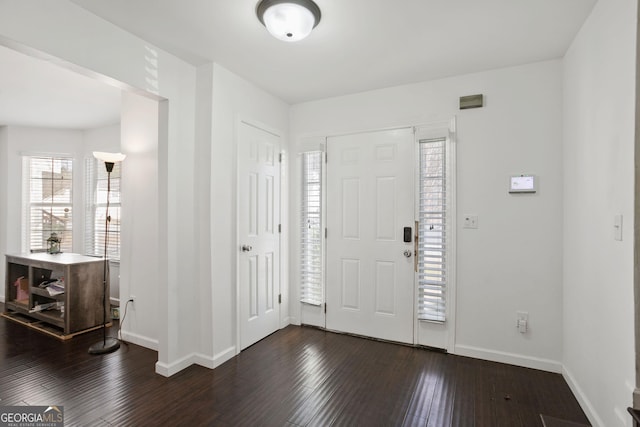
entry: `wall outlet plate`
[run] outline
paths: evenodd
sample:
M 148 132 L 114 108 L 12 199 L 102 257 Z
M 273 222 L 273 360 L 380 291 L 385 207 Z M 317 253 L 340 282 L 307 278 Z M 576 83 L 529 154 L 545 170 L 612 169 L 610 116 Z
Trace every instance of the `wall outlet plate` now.
M 478 227 L 478 216 L 475 214 L 468 214 L 463 216 L 463 228 L 472 229 L 477 229 Z

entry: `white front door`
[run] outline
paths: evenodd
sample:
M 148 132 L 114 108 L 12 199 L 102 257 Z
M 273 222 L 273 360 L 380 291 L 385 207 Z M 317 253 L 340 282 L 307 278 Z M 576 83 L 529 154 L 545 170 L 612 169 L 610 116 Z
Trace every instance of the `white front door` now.
M 413 128 L 381 131 L 327 138 L 327 244 L 326 325 L 327 329 L 401 342 L 414 343 L 414 260 L 413 256 L 414 214 L 414 143 Z M 411 242 L 404 242 L 404 227 L 410 227 Z
M 238 126 L 238 224 L 239 316 L 240 350 L 247 347 L 277 330 L 280 322 L 279 296 L 280 282 L 280 236 L 279 232 L 280 204 L 280 188 L 279 137 L 273 134 L 241 121 Z

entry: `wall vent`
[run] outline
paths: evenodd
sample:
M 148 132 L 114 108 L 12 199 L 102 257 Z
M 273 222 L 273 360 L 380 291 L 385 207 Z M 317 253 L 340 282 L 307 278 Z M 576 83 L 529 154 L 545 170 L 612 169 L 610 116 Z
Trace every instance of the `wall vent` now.
M 478 95 L 461 96 L 459 102 L 460 102 L 459 106 L 460 110 L 475 108 L 479 108 L 483 107 L 483 94 L 476 94 Z

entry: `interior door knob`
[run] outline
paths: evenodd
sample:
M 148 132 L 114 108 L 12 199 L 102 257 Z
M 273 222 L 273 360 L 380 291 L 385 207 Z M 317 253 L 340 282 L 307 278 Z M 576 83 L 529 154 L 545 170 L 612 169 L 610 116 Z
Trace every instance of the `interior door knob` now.
M 242 245 L 241 250 L 244 252 L 250 252 L 252 250 L 252 246 L 248 245 Z
M 404 254 L 405 257 L 410 258 L 412 255 L 412 251 L 408 250 L 405 250 L 403 254 Z

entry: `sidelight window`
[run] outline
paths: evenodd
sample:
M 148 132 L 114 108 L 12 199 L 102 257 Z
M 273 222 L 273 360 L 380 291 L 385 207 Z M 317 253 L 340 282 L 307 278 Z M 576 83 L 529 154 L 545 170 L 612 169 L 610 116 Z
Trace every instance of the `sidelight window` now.
M 447 168 L 447 138 L 442 138 L 419 140 L 419 165 L 420 169 L 419 184 L 418 234 L 419 232 L 417 261 L 418 287 L 418 319 L 441 322 L 446 321 L 446 311 L 448 252 L 450 231 L 448 219 Z
M 302 154 L 302 181 L 300 231 L 301 239 L 300 243 L 301 263 L 300 267 L 301 281 L 301 302 L 314 305 L 321 305 L 324 299 L 323 290 L 323 256 L 322 189 L 323 173 L 322 169 L 324 152 L 307 152 Z

